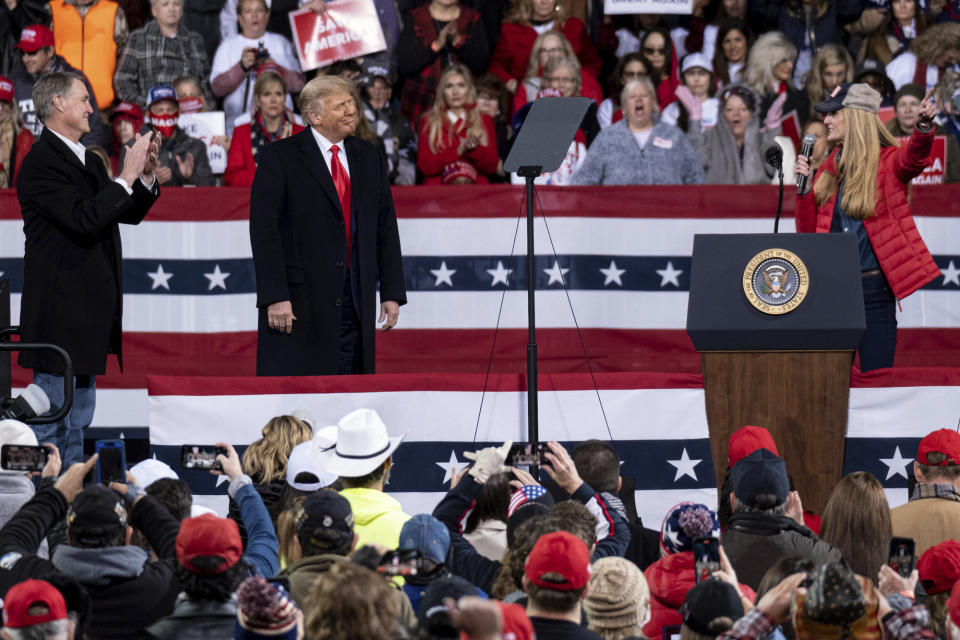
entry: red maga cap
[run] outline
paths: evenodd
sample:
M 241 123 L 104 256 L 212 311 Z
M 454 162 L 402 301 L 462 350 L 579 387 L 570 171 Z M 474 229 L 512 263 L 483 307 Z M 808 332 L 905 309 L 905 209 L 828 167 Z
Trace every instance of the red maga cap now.
M 768 430 L 762 427 L 747 425 L 734 432 L 729 438 L 728 455 L 728 468 L 732 468 L 738 461 L 759 449 L 763 448 L 778 456 L 780 456 L 772 436 Z
M 180 565 L 196 574 L 207 575 L 223 573 L 238 562 L 243 552 L 242 542 L 236 522 L 230 519 L 218 517 L 212 514 L 204 515 L 183 520 L 176 541 L 176 549 L 177 559 Z M 199 558 L 210 558 L 215 560 L 201 562 Z
M 18 628 L 26 627 L 67 618 L 67 611 L 65 601 L 61 593 L 52 585 L 45 581 L 29 579 L 12 587 L 7 593 L 3 600 L 3 627 Z M 41 605 L 47 609 L 47 613 L 31 614 L 30 609 Z
M 525 563 L 525 574 L 532 583 L 543 588 L 559 591 L 568 591 L 581 588 L 587 584 L 590 574 L 590 556 L 585 542 L 568 532 L 561 531 L 542 535 L 529 554 Z M 548 573 L 560 574 L 563 578 L 563 582 L 543 581 L 543 576 Z
M 939 429 L 929 434 L 921 440 L 918 449 L 916 460 L 923 465 L 938 466 L 952 466 L 960 464 L 960 433 L 949 429 Z M 943 453 L 947 458 L 939 463 L 928 462 L 927 455 L 934 452 Z
M 26 27 L 22 30 L 19 43 L 14 46 L 15 49 L 19 49 L 25 52 L 32 53 L 44 47 L 53 47 L 55 43 L 52 31 L 47 27 L 41 24 L 35 24 Z
M 927 549 L 920 557 L 917 564 L 919 578 L 927 594 L 932 595 L 949 591 L 960 577 L 960 543 L 955 540 L 948 540 Z

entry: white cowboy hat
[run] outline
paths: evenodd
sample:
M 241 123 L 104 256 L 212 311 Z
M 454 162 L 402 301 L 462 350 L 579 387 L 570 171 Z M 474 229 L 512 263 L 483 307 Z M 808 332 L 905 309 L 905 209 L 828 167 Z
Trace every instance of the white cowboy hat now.
M 358 409 L 344 416 L 338 423 L 335 443 L 322 448 L 318 455 L 319 464 L 329 472 L 342 477 L 354 478 L 364 476 L 374 471 L 392 454 L 406 435 L 390 437 L 384 424 L 376 412 L 371 409 Z

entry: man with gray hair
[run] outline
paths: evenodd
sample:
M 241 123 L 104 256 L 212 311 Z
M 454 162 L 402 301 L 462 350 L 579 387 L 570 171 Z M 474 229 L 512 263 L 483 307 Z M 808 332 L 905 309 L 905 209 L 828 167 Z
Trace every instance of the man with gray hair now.
M 375 320 L 384 332 L 396 325 L 400 306 L 406 302 L 398 229 L 384 154 L 377 147 L 352 135 L 357 125 L 357 101 L 352 84 L 336 76 L 319 76 L 305 85 L 300 98 L 301 113 L 310 126 L 301 133 L 269 144 L 261 154 L 250 197 L 250 232 L 257 287 L 258 325 L 257 374 L 277 376 L 375 373 Z M 376 304 L 379 284 L 379 321 Z
M 91 423 L 95 404 L 95 376 L 105 374 L 108 353 L 116 354 L 121 366 L 122 300 L 122 253 L 118 223 L 139 224 L 160 193 L 154 176 L 160 135 L 137 136 L 137 142 L 127 151 L 124 168 L 119 177 L 111 181 L 100 158 L 80 143 L 81 136 L 90 129 L 91 97 L 80 76 L 66 72 L 51 72 L 40 77 L 33 88 L 33 99 L 44 130 L 23 161 L 16 185 L 24 226 L 25 241 L 23 289 L 20 314 L 21 337 L 24 342 L 54 343 L 67 351 L 73 364 L 73 405 L 67 416 L 57 423 L 33 426 L 39 442 L 52 442 L 60 449 L 65 467 L 81 460 L 84 428 Z M 64 403 L 64 365 L 52 351 L 23 351 L 19 356 L 19 365 L 34 370 L 34 381 L 48 395 L 53 412 Z
M 721 543 L 739 580 L 756 591 L 766 571 L 782 557 L 795 556 L 811 560 L 818 565 L 842 561 L 840 551 L 821 539 L 809 529 L 786 515 L 790 484 L 784 461 L 768 450 L 761 448 L 738 461 L 731 471 L 732 492 L 730 498 L 733 514 L 729 521 L 728 528 L 721 536 Z

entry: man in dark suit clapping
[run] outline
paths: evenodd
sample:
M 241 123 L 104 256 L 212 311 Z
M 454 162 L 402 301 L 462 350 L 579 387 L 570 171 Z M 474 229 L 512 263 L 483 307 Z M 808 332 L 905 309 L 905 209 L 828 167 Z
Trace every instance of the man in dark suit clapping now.
M 91 423 L 95 405 L 95 376 L 105 374 L 108 353 L 116 353 L 121 365 L 122 295 L 122 254 L 118 223 L 139 224 L 159 194 L 154 176 L 160 135 L 140 137 L 127 153 L 123 173 L 111 182 L 101 159 L 78 142 L 88 130 L 92 101 L 81 77 L 71 72 L 52 72 L 39 77 L 33 89 L 33 101 L 45 128 L 24 160 L 16 185 L 24 223 L 25 243 L 23 292 L 20 311 L 21 339 L 25 342 L 53 343 L 65 349 L 72 359 L 74 378 L 73 408 L 61 422 L 33 427 L 40 442 L 53 442 L 60 449 L 65 467 L 82 459 L 83 429 Z M 34 370 L 34 382 L 47 393 L 54 411 L 64 402 L 64 367 L 54 353 L 28 350 L 19 355 L 19 365 Z
M 257 375 L 309 375 L 374 373 L 376 296 L 379 283 L 381 331 L 386 331 L 396 325 L 400 306 L 406 302 L 398 230 L 385 158 L 376 146 L 352 136 L 358 117 L 351 83 L 334 76 L 319 76 L 307 84 L 300 95 L 300 108 L 310 126 L 301 133 L 269 144 L 261 155 L 251 192 L 250 231 L 257 285 L 258 326 Z

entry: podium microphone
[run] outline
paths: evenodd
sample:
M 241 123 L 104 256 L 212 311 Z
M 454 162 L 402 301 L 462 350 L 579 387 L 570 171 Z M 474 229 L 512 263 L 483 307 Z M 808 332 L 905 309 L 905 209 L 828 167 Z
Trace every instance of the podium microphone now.
M 802 146 L 801 155 L 809 161 L 812 155 L 817 139 L 813 134 L 806 134 L 802 141 Z M 796 184 L 798 194 L 805 194 L 807 185 L 808 176 L 797 174 Z
M 779 222 L 782 212 L 782 208 L 784 189 L 782 164 L 783 158 L 783 151 L 779 144 L 775 143 L 765 151 L 765 159 L 767 163 L 776 168 L 779 180 L 778 203 L 774 227 L 774 233 L 778 233 Z
M 765 153 L 765 158 L 766 162 L 779 171 L 782 171 L 783 151 L 779 144 L 774 144 L 768 148 Z

